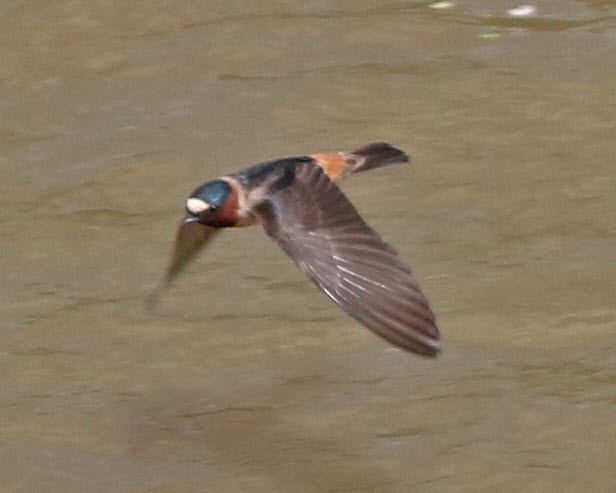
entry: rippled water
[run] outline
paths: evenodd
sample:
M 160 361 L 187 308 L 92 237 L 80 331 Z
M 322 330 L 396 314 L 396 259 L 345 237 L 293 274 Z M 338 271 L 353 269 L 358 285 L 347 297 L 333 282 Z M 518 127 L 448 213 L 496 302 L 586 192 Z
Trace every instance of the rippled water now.
M 615 2 L 540 1 L 536 19 L 509 19 L 504 13 L 511 2 L 466 1 L 451 9 L 433 10 L 427 2 L 187 2 L 6 2 L 0 9 L 0 247 L 0 475 L 3 491 L 176 492 L 210 491 L 301 492 L 615 491 L 616 444 L 616 277 Z M 409 260 L 437 312 L 444 337 L 444 355 L 430 362 L 393 349 L 337 310 L 257 228 L 225 233 L 174 287 L 154 314 L 144 311 L 144 301 L 162 275 L 186 193 L 205 180 L 267 158 L 354 147 L 373 140 L 388 140 L 410 152 L 414 163 L 353 177 L 343 187 L 369 222 Z

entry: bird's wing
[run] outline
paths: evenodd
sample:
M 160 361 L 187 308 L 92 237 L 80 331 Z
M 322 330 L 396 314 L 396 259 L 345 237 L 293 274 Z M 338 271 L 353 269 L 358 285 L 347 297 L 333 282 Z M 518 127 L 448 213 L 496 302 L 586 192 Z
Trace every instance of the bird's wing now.
M 206 226 L 196 222 L 190 222 L 182 221 L 178 229 L 172 257 L 164 278 L 159 286 L 148 299 L 149 308 L 153 308 L 162 294 L 176 277 L 195 259 L 197 255 L 205 246 L 211 238 L 220 229 Z
M 294 263 L 314 281 L 321 290 L 351 316 L 388 341 L 407 350 L 429 356 L 436 356 L 439 351 L 439 331 L 428 303 L 408 265 L 402 261 L 393 248 L 383 241 L 377 233 L 365 223 L 349 200 L 314 162 L 291 163 L 278 167 L 265 185 L 267 191 L 264 198 L 254 206 L 255 213 L 262 223 L 268 235 L 275 239 Z

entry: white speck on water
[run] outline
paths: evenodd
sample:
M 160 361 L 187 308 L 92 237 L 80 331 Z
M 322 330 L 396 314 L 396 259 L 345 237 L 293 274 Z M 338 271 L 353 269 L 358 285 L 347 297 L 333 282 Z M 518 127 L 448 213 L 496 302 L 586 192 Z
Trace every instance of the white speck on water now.
M 537 7 L 529 4 L 524 4 L 526 5 L 522 5 L 508 9 L 506 12 L 508 17 L 523 18 L 530 17 L 534 17 L 537 13 Z

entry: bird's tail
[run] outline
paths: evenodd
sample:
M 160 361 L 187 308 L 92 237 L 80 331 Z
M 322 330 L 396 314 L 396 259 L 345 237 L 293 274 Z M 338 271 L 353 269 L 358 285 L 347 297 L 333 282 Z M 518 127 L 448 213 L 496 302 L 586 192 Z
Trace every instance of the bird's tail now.
M 370 143 L 348 153 L 352 173 L 363 171 L 393 164 L 407 162 L 409 161 L 409 157 L 406 153 L 390 144 L 383 142 Z
M 321 167 L 330 178 L 335 181 L 339 180 L 353 173 L 398 163 L 406 162 L 410 161 L 408 155 L 399 149 L 387 143 L 381 142 L 375 142 L 363 146 L 353 151 L 347 152 L 328 152 L 316 154 L 311 156 Z

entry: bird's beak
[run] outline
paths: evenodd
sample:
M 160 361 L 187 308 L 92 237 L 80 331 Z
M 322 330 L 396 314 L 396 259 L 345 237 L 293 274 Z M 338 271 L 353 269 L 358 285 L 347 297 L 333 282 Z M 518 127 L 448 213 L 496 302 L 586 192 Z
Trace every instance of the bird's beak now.
M 187 225 L 195 223 L 197 223 L 200 221 L 198 216 L 191 214 L 189 214 L 183 219 L 182 224 Z

